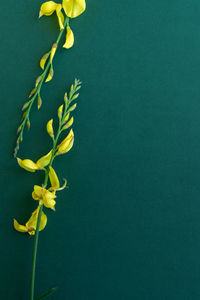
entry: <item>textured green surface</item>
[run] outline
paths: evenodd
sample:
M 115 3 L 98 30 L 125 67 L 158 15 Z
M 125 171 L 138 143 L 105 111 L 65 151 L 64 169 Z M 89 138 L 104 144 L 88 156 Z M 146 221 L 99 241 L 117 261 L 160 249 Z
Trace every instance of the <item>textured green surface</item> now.
M 48 299 L 65 300 L 200 300 L 200 12 L 200 1 L 172 0 L 165 1 L 155 0 L 98 1 L 88 0 L 87 12 L 71 24 L 75 34 L 76 44 L 68 53 L 62 49 L 55 59 L 55 79 L 42 91 L 43 105 L 41 111 L 32 113 L 32 125 L 30 133 L 26 135 L 20 156 L 35 159 L 49 150 L 50 142 L 45 130 L 45 124 L 50 117 L 56 115 L 56 108 L 61 104 L 65 90 L 76 76 L 84 82 L 78 109 L 75 114 L 75 146 L 67 156 L 57 159 L 55 166 L 61 177 L 67 177 L 70 188 L 58 196 L 56 213 L 48 212 L 48 227 L 40 236 L 36 287 L 38 295 L 55 285 L 59 289 Z M 12 227 L 12 218 L 16 217 L 21 222 L 26 220 L 35 206 L 31 196 L 33 184 L 42 182 L 42 176 L 27 173 L 18 167 L 11 155 L 21 107 L 25 100 L 39 71 L 38 60 L 56 38 L 57 32 L 56 17 L 37 20 L 40 0 L 8 0 L 1 3 L 0 17 L 1 35 L 0 59 L 1 73 L 0 150 L 1 194 L 0 232 L 1 237 L 0 264 L 0 298 L 8 300 L 28 300 L 28 291 L 32 246 L 32 240 L 22 234 L 16 233 Z

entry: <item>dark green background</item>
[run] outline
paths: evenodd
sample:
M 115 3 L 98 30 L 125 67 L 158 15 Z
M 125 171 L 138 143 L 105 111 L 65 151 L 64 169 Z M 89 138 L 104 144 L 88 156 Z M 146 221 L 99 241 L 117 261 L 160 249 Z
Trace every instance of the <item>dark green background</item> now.
M 22 159 L 28 157 L 35 160 L 50 149 L 50 140 L 45 131 L 46 122 L 56 115 L 56 109 L 62 103 L 64 93 L 76 77 L 80 78 L 83 82 L 78 108 L 75 114 L 75 145 L 68 155 L 58 158 L 54 165 L 60 176 L 68 179 L 69 189 L 59 194 L 57 201 L 56 212 L 48 212 L 48 226 L 40 235 L 36 285 L 38 294 L 53 286 L 60 287 L 49 299 L 63 300 L 195 300 L 200 299 L 200 4 L 199 0 L 150 0 L 102 1 L 87 0 L 87 12 L 70 23 L 75 35 L 75 47 L 69 51 L 60 50 L 55 59 L 55 78 L 42 90 L 43 106 L 39 113 L 35 108 L 31 116 L 31 132 L 27 134 L 19 155 Z M 21 222 L 26 222 L 35 206 L 31 194 L 33 185 L 42 183 L 42 175 L 27 173 L 18 167 L 12 156 L 16 130 L 20 114 L 20 109 L 40 71 L 38 62 L 40 57 L 48 50 L 57 35 L 58 29 L 56 17 L 37 19 L 41 0 L 8 0 L 1 3 L 0 17 L 1 35 L 0 57 L 1 75 L 0 149 L 1 177 L 0 225 L 1 239 L 0 264 L 0 299 L 28 300 L 29 276 L 31 262 L 32 240 L 25 235 L 14 232 L 11 219 L 16 218 Z

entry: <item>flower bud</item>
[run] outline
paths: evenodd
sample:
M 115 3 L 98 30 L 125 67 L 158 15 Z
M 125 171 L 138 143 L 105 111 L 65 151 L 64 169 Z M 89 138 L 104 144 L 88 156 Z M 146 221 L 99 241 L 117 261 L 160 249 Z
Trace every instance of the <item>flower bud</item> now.
M 36 88 L 35 88 L 30 92 L 29 97 L 30 98 L 35 94 L 36 90 Z
M 23 121 L 25 119 L 26 113 L 25 111 L 22 115 L 21 120 Z
M 18 135 L 21 130 L 21 126 L 19 126 L 17 130 L 17 133 Z
M 78 98 L 79 97 L 79 93 L 78 93 L 74 95 L 71 100 L 72 101 Z
M 41 59 L 40 62 L 40 66 L 42 69 L 43 71 L 45 66 L 45 65 L 50 53 L 46 53 Z
M 36 80 L 35 85 L 36 89 L 37 87 L 40 82 L 42 78 L 42 76 L 39 76 Z
M 77 105 L 76 102 L 74 105 L 69 108 L 68 112 L 70 112 L 74 110 L 75 110 L 75 109 Z
M 63 106 L 62 104 L 58 109 L 58 118 L 61 119 L 62 118 Z
M 50 62 L 52 62 L 52 61 L 57 49 L 57 43 L 54 43 L 51 50 L 50 58 Z
M 30 128 L 30 121 L 28 119 L 26 124 L 27 126 L 28 131 Z
M 66 103 L 68 100 L 67 91 L 64 96 L 64 102 Z
M 37 105 L 38 109 L 40 109 L 42 104 L 42 100 L 40 96 L 38 96 Z
M 45 81 L 46 82 L 48 82 L 52 80 L 54 73 L 52 66 L 47 77 Z
M 54 135 L 53 124 L 53 119 L 52 119 L 50 120 L 49 120 L 46 127 L 47 129 L 47 131 L 51 138 L 52 137 L 53 139 Z
M 30 102 L 29 101 L 27 102 L 23 105 L 22 110 L 23 111 L 27 108 L 28 108 Z
M 69 128 L 71 125 L 72 127 L 73 121 L 74 123 L 74 119 L 72 116 L 71 119 L 64 125 L 63 129 L 65 130 Z
M 64 122 L 67 122 L 69 118 L 70 114 L 69 112 L 65 117 L 64 120 Z

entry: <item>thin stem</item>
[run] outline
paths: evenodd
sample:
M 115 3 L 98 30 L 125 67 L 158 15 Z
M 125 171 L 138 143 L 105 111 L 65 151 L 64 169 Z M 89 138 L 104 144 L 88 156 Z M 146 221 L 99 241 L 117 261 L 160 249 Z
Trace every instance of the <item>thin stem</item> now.
M 34 295 L 35 277 L 36 262 L 37 254 L 38 244 L 39 234 L 39 230 L 41 218 L 42 215 L 43 205 L 41 205 L 40 208 L 38 216 L 37 226 L 35 234 L 33 250 L 32 261 L 31 278 L 30 295 L 30 300 L 34 300 Z
M 32 259 L 31 277 L 30 292 L 30 300 L 34 300 L 34 296 L 35 280 L 36 261 L 37 255 L 38 244 L 39 234 L 39 230 L 41 219 L 43 208 L 43 203 L 40 207 L 39 214 L 38 213 L 37 225 L 34 240 L 33 250 Z M 61 122 L 59 122 L 59 126 L 56 137 L 54 140 L 51 160 L 48 167 L 45 171 L 45 175 L 43 187 L 46 188 L 48 182 L 49 168 L 52 164 L 55 157 L 55 155 L 57 144 L 58 139 L 61 132 Z
M 31 99 L 28 101 L 29 103 L 28 107 L 25 113 L 24 112 L 24 117 L 18 129 L 19 134 L 16 142 L 16 146 L 14 150 L 14 157 L 16 157 L 17 153 L 18 152 L 20 143 L 22 143 L 23 139 L 23 134 L 25 126 L 29 120 L 30 112 L 35 100 L 39 95 L 40 97 L 40 91 L 45 79 L 46 79 L 47 74 L 50 69 L 52 65 L 52 63 L 50 60 L 50 53 L 49 51 L 48 61 L 44 70 L 44 72 L 40 75 L 41 77 L 40 81 L 38 85 L 35 89 L 34 93 Z M 69 22 L 69 18 L 67 17 L 66 17 L 63 24 L 64 28 L 65 29 L 60 30 L 59 34 L 56 41 L 57 47 L 59 44 L 66 27 Z
M 65 101 L 65 107 L 63 112 L 62 117 L 59 118 L 59 124 L 56 136 L 53 139 L 53 143 L 52 154 L 51 159 L 47 168 L 45 171 L 45 176 L 43 186 L 44 190 L 47 187 L 49 175 L 50 166 L 52 166 L 54 159 L 56 156 L 57 146 L 59 137 L 63 130 L 63 128 L 62 128 L 65 123 L 65 118 L 68 112 L 69 107 L 71 103 L 73 100 L 73 96 L 75 93 L 80 87 L 80 81 L 76 80 L 75 79 L 75 83 L 69 97 L 68 101 Z M 35 279 L 36 262 L 38 245 L 39 235 L 39 231 L 41 220 L 42 213 L 43 209 L 43 203 L 40 207 L 37 220 L 37 224 L 35 233 L 33 250 L 32 259 L 31 277 L 30 292 L 30 300 L 34 300 Z

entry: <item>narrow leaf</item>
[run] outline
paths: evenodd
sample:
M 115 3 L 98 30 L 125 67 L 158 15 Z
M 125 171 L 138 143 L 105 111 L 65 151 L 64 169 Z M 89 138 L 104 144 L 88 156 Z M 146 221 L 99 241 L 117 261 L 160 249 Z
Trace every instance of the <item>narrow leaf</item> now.
M 52 288 L 48 291 L 38 298 L 35 300 L 41 300 L 48 296 L 54 292 L 55 292 L 57 288 L 55 287 L 53 288 Z

